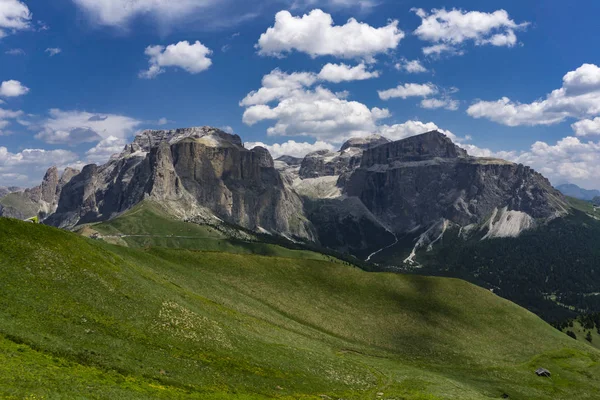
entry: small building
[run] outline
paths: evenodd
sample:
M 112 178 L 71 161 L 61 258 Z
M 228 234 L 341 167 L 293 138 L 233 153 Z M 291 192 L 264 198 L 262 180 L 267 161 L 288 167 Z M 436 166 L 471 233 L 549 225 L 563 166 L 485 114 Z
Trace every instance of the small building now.
M 540 377 L 551 377 L 551 372 L 544 368 L 540 368 L 536 370 L 536 375 Z

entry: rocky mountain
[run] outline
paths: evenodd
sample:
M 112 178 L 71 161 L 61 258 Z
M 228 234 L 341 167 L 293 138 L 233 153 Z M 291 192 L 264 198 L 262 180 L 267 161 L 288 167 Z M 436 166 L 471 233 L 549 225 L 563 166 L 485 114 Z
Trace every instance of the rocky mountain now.
M 367 149 L 390 142 L 388 140 L 378 135 L 362 138 L 351 139 L 344 143 L 339 152 L 331 152 L 327 150 L 316 151 L 307 155 L 303 160 L 299 171 L 299 175 L 302 179 L 315 178 L 326 176 L 338 176 L 352 172 L 355 169 L 360 165 L 363 153 Z
M 567 196 L 573 197 L 582 200 L 591 201 L 596 197 L 600 197 L 600 190 L 590 190 L 584 189 L 574 184 L 564 184 L 557 186 L 557 189 Z
M 87 223 L 111 219 L 147 199 L 158 201 L 176 218 L 198 221 L 222 221 L 248 229 L 309 241 L 365 259 L 377 258 L 383 249 L 397 244 L 400 235 L 415 234 L 411 249 L 427 248 L 450 227 L 457 227 L 463 236 L 480 232 L 483 238 L 514 237 L 551 219 L 568 214 L 566 199 L 544 177 L 527 167 L 496 159 L 471 157 L 442 133 L 436 131 L 393 142 L 378 135 L 348 140 L 338 152 L 320 151 L 309 154 L 302 161 L 293 157 L 281 157 L 275 162 L 266 149 L 259 147 L 249 150 L 244 148 L 241 138 L 210 127 L 171 130 L 143 131 L 119 154 L 114 156 L 104 165 L 87 165 L 81 172 L 66 170 L 60 178 L 55 168 L 49 170 L 41 186 L 23 192 L 22 197 L 26 210 L 4 205 L 4 215 L 23 217 L 31 213 L 51 214 L 45 222 L 59 227 L 70 228 Z
M 284 236 L 313 240 L 314 236 L 311 225 L 303 216 L 301 198 L 290 189 L 274 166 L 274 161 L 266 149 L 258 147 L 251 150 L 245 149 L 239 136 L 229 134 L 214 128 L 203 127 L 161 131 L 145 131 L 138 135 L 133 143 L 127 146 L 123 152 L 102 166 L 88 165 L 63 189 L 56 212 L 48 219 L 48 223 L 60 227 L 73 227 L 80 224 L 111 219 L 147 198 L 160 202 L 176 217 L 190 219 L 203 218 L 221 220 L 250 229 L 277 233 Z
M 360 198 L 369 210 L 396 233 L 403 233 L 429 227 L 443 219 L 462 227 L 481 224 L 490 219 L 490 237 L 513 236 L 534 225 L 536 220 L 546 220 L 565 215 L 569 208 L 562 194 L 553 188 L 549 181 L 540 174 L 528 167 L 497 159 L 469 157 L 466 151 L 455 145 L 449 138 L 436 131 L 386 144 L 365 151 L 360 166 L 352 175 L 345 187 L 344 194 Z
M 0 199 L 11 193 L 23 191 L 24 189 L 17 187 L 13 186 L 9 187 L 0 186 Z
M 60 175 L 57 167 L 52 167 L 46 173 L 40 185 L 33 188 L 18 191 L 14 190 L 0 199 L 0 216 L 22 219 L 38 216 L 43 219 L 56 211 L 63 188 L 80 172 L 71 168 L 66 168 Z
M 481 233 L 481 238 L 513 237 L 557 217 L 566 215 L 570 207 L 561 193 L 554 189 L 548 180 L 528 167 L 497 159 L 471 157 L 442 133 L 435 131 L 394 142 L 378 137 L 350 140 L 337 152 L 320 151 L 307 155 L 298 170 L 290 167 L 281 170 L 293 181 L 293 188 L 304 197 L 305 213 L 314 226 L 323 245 L 369 260 L 384 248 L 399 244 L 399 236 L 415 236 L 405 244 L 416 253 L 406 260 L 413 261 L 419 248 L 428 248 L 451 227 L 459 228 L 463 236 Z

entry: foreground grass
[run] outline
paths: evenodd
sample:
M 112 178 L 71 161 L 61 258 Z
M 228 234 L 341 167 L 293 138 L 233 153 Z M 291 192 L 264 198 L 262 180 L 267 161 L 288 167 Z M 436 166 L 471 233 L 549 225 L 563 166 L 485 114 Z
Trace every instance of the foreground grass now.
M 341 264 L 315 260 L 155 248 L 144 250 L 109 245 L 47 227 L 0 219 L 0 398 L 60 398 L 139 399 L 155 398 L 326 399 L 497 399 L 507 394 L 510 399 L 594 399 L 600 397 L 600 352 L 585 344 L 571 339 L 523 309 L 480 288 L 458 280 L 369 273 Z M 538 366 L 552 370 L 552 379 L 537 378 L 533 372 Z

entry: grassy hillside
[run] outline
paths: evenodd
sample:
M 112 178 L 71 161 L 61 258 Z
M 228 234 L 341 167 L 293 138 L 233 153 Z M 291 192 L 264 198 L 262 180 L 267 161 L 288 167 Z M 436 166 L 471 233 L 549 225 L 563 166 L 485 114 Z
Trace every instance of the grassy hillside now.
M 191 398 L 204 399 L 419 399 L 498 399 L 507 394 L 510 399 L 592 399 L 600 397 L 600 351 L 566 336 L 529 312 L 478 287 L 453 279 L 368 273 L 342 264 L 323 261 L 156 248 L 145 250 L 110 245 L 47 227 L 0 218 L 0 399 L 81 398 L 106 399 Z M 551 379 L 539 378 L 532 372 L 542 366 L 554 373 Z
M 313 251 L 289 249 L 278 245 L 258 240 L 253 233 L 237 232 L 237 228 L 222 225 L 218 228 L 180 221 L 172 217 L 162 210 L 159 204 L 146 201 L 119 217 L 107 222 L 82 227 L 79 232 L 87 237 L 98 232 L 104 240 L 110 243 L 140 248 L 153 247 L 160 247 L 223 252 L 242 254 L 255 254 L 280 257 L 301 258 L 320 260 L 332 260 L 332 258 Z M 235 232 L 243 238 L 235 239 L 226 234 L 228 231 Z
M 590 203 L 580 202 L 568 217 L 558 218 L 533 230 L 526 231 L 516 238 L 499 238 L 488 240 L 481 240 L 482 233 L 466 239 L 459 237 L 459 229 L 449 229 L 430 251 L 422 248 L 417 254 L 417 260 L 420 266 L 416 268 L 404 266 L 403 261 L 414 247 L 418 234 L 399 238 L 398 245 L 379 254 L 374 261 L 380 264 L 384 270 L 386 265 L 399 266 L 392 269 L 421 274 L 457 277 L 493 290 L 499 295 L 517 303 L 553 323 L 575 317 L 579 314 L 600 311 L 600 278 L 600 221 L 591 215 L 594 211 Z

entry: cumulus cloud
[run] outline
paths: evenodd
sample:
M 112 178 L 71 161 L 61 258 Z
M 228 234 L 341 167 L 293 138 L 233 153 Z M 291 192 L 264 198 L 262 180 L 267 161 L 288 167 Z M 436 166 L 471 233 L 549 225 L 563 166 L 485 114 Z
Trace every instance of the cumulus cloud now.
M 357 8 L 361 10 L 370 10 L 378 4 L 373 0 L 294 0 L 291 5 L 291 9 L 303 9 L 310 8 L 316 6 L 325 7 L 325 6 L 336 9 L 345 8 Z
M 24 50 L 19 48 L 13 48 L 15 49 L 10 49 L 5 52 L 5 54 L 10 55 L 17 56 L 26 54 Z
M 126 139 L 120 138 L 114 136 L 110 136 L 103 139 L 94 147 L 90 149 L 86 152 L 86 158 L 88 163 L 94 163 L 100 165 L 105 163 L 109 160 L 111 156 L 121 153 L 128 142 Z
M 345 81 L 350 81 L 365 80 L 379 77 L 380 73 L 377 71 L 368 71 L 366 65 L 362 63 L 352 67 L 345 64 L 337 64 L 327 63 L 322 69 L 318 76 L 320 80 L 338 83 Z
M 433 98 L 423 99 L 420 104 L 421 107 L 427 109 L 439 109 L 441 108 L 449 110 L 454 111 L 458 110 L 460 104 L 458 100 L 453 99 L 449 97 L 443 97 L 441 98 Z
M 49 113 L 49 117 L 41 123 L 40 131 L 36 136 L 36 138 L 51 144 L 67 144 L 72 145 L 89 142 L 98 142 L 113 137 L 124 139 L 128 137 L 133 133 L 134 129 L 140 125 L 141 121 L 126 116 L 111 114 L 100 114 L 81 111 L 64 111 L 57 109 L 52 109 Z
M 459 54 L 463 52 L 457 49 L 466 42 L 473 42 L 476 46 L 488 45 L 508 47 L 516 46 L 518 40 L 515 32 L 526 29 L 529 24 L 528 22 L 516 23 L 505 10 L 498 10 L 490 13 L 475 11 L 466 11 L 459 9 L 446 10 L 445 8 L 432 10 L 428 12 L 420 8 L 412 9 L 421 19 L 421 25 L 413 32 L 422 40 L 434 44 L 424 48 L 423 52 L 427 55 L 447 53 Z
M 423 64 L 418 60 L 412 60 L 402 59 L 400 63 L 395 64 L 395 68 L 400 71 L 402 71 L 413 74 L 419 73 L 423 73 L 428 72 L 427 68 L 423 66 Z
M 293 16 L 289 11 L 281 11 L 276 14 L 275 25 L 262 34 L 256 46 L 260 55 L 282 57 L 293 51 L 303 52 L 314 58 L 320 56 L 331 56 L 348 59 L 353 58 L 361 58 L 370 60 L 376 55 L 396 48 L 405 35 L 398 27 L 398 21 L 391 21 L 387 26 L 376 28 L 352 18 L 343 25 L 335 25 L 332 16 L 319 9 L 315 9 L 308 14 L 298 17 Z
M 249 142 L 245 143 L 245 147 L 249 149 L 259 146 L 268 149 L 271 154 L 275 159 L 285 155 L 301 158 L 312 152 L 320 150 L 326 150 L 333 151 L 337 149 L 332 144 L 322 141 L 316 141 L 315 143 L 301 142 L 297 142 L 293 140 L 289 140 L 289 141 L 279 144 L 268 145 L 261 142 Z
M 307 72 L 296 72 L 289 74 L 276 69 L 262 78 L 262 87 L 258 90 L 250 92 L 239 104 L 244 107 L 263 104 L 267 104 L 276 100 L 280 100 L 298 90 L 314 85 L 317 81 L 317 75 Z
M 149 46 L 146 48 L 145 53 L 150 58 L 149 62 L 150 66 L 148 70 L 140 72 L 140 78 L 152 79 L 165 72 L 165 68 L 170 67 L 176 67 L 181 68 L 192 74 L 197 74 L 206 70 L 212 65 L 212 61 L 209 57 L 213 52 L 205 46 L 199 40 L 192 44 L 187 41 L 182 41 L 178 43 L 170 45 L 166 47 L 161 45 Z
M 597 117 L 593 119 L 588 119 L 582 120 L 572 124 L 572 127 L 577 136 L 585 136 L 600 135 L 600 117 Z
M 576 137 L 569 136 L 558 141 L 554 144 L 550 144 L 540 141 L 536 142 L 526 151 L 493 151 L 470 145 L 464 146 L 473 156 L 502 158 L 514 162 L 530 166 L 548 178 L 555 184 L 567 182 L 575 183 L 585 187 L 600 188 L 600 142 L 585 142 Z
M 18 0 L 2 0 L 0 3 L 0 39 L 12 33 L 29 29 L 31 23 L 32 15 L 26 4 Z
M 530 103 L 519 103 L 505 97 L 495 101 L 479 101 L 470 106 L 467 111 L 469 115 L 475 118 L 486 118 L 498 123 L 510 126 L 517 126 L 552 125 L 562 122 L 568 118 L 584 119 L 600 115 L 600 68 L 593 64 L 584 64 L 577 69 L 566 74 L 563 78 L 563 83 L 562 87 L 553 91 L 544 98 Z M 576 127 L 582 127 L 585 123 Z
M 122 27 L 127 25 L 134 18 L 140 16 L 148 15 L 161 21 L 173 21 L 185 18 L 192 13 L 209 8 L 219 3 L 217 0 L 179 0 L 175 1 L 165 0 L 136 0 L 132 1 L 114 0 L 73 0 L 75 4 L 84 10 L 92 19 L 96 24 Z
M 444 134 L 454 141 L 459 143 L 460 139 L 450 131 L 441 129 L 439 126 L 432 122 L 425 123 L 417 120 L 409 120 L 402 124 L 386 125 L 379 126 L 377 133 L 386 138 L 395 141 L 432 131 L 437 130 Z
M 48 168 L 54 165 L 63 168 L 78 160 L 78 155 L 70 151 L 62 150 L 26 149 L 18 153 L 10 153 L 6 147 L 0 146 L 0 186 L 9 186 L 13 185 L 20 186 L 28 186 L 38 184 Z
M 439 91 L 437 87 L 431 83 L 422 84 L 410 83 L 405 83 L 407 84 L 400 85 L 395 88 L 390 89 L 381 91 L 378 91 L 379 97 L 383 100 L 388 100 L 394 98 L 399 98 L 406 99 L 409 97 L 427 97 L 431 95 L 435 94 Z
M 18 111 L 8 110 L 0 108 L 0 136 L 8 135 L 12 132 L 4 130 L 9 126 L 11 122 L 10 120 L 18 119 L 23 115 L 23 111 Z
M 14 80 L 8 80 L 10 81 L 5 81 L 0 84 L 0 97 L 15 97 L 22 96 L 28 93 L 31 90 L 25 86 L 21 82 Z
M 62 49 L 60 48 L 48 48 L 44 51 L 51 57 L 52 57 L 61 53 L 62 51 Z
M 276 121 L 275 125 L 267 129 L 268 136 L 311 136 L 323 141 L 338 142 L 350 136 L 363 136 L 373 132 L 376 128 L 376 122 L 391 115 L 387 109 L 374 108 L 370 109 L 362 103 L 347 100 L 347 93 L 334 93 L 323 87 L 310 88 L 318 81 L 316 74 L 308 73 L 296 73 L 288 74 L 278 70 L 274 70 L 263 78 L 263 87 L 248 94 L 240 103 L 241 107 L 246 107 L 243 117 L 243 122 L 250 126 L 262 121 L 272 120 Z

